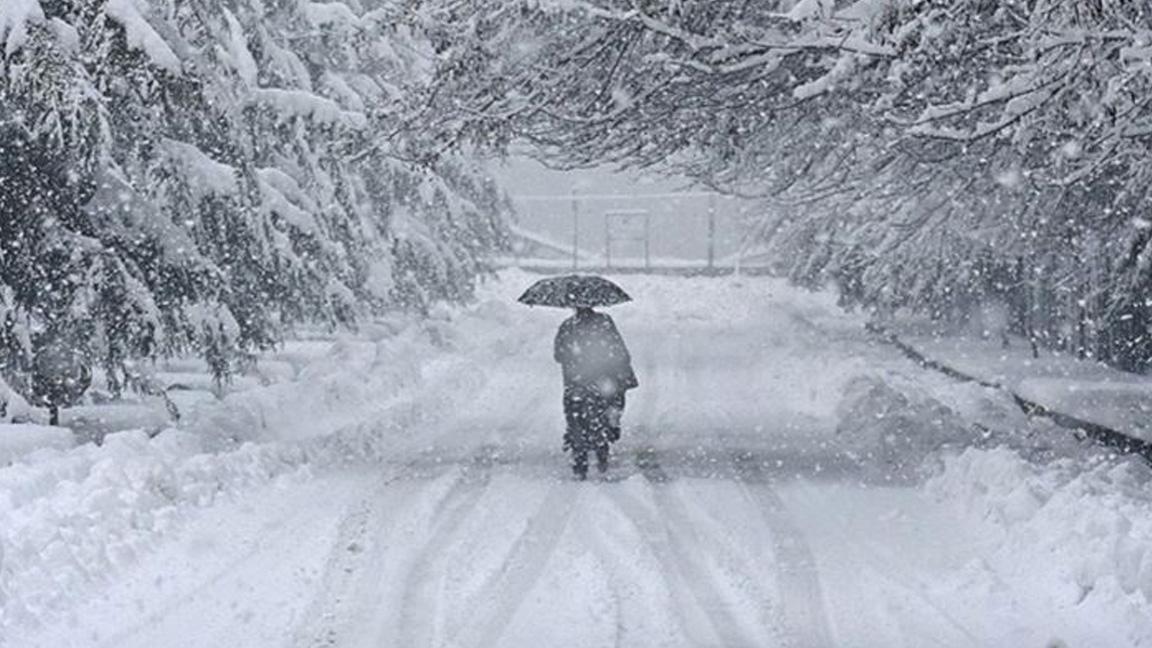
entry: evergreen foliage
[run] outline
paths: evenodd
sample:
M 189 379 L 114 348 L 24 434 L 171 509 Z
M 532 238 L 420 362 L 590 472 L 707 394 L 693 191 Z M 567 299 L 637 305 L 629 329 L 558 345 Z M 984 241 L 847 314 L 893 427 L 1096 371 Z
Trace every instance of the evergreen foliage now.
M 479 168 L 469 167 L 451 150 L 414 159 L 411 150 L 433 150 L 419 121 L 428 86 L 429 39 L 400 1 L 315 3 L 299 0 L 188 0 L 13 0 L 0 8 L 0 374 L 17 390 L 41 400 L 62 398 L 41 393 L 34 376 L 51 349 L 61 345 L 77 353 L 76 364 L 102 367 L 114 392 L 129 384 L 128 361 L 191 352 L 202 354 L 220 380 L 251 351 L 275 344 L 294 323 L 349 324 L 364 315 L 396 308 L 425 309 L 431 300 L 465 300 L 487 253 L 504 245 L 507 203 Z

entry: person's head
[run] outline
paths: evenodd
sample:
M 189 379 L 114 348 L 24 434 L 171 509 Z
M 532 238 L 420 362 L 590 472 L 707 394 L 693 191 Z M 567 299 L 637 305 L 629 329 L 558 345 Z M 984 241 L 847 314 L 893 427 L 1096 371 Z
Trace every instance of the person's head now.
M 580 316 L 586 316 L 591 314 L 594 312 L 591 306 L 576 306 L 575 309 L 576 314 Z

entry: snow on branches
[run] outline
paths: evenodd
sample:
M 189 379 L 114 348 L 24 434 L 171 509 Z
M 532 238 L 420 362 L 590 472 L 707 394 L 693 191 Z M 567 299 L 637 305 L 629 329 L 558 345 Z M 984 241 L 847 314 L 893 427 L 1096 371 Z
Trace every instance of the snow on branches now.
M 248 351 L 277 343 L 288 325 L 303 321 L 339 324 L 386 308 L 427 308 L 426 298 L 465 299 L 485 253 L 502 242 L 506 205 L 477 169 L 465 172 L 449 150 L 414 161 L 410 151 L 426 147 L 417 121 L 427 89 L 427 36 L 400 21 L 404 2 L 332 3 L 195 0 L 175 5 L 153 0 L 71 0 L 55 3 L 21 0 L 0 7 L 0 130 L 0 290 L 5 296 L 0 335 L 0 371 L 15 388 L 27 384 L 38 354 L 59 339 L 112 377 L 130 360 L 192 351 L 204 355 L 222 380 Z M 403 249 L 402 219 L 422 221 L 429 244 L 415 250 Z M 448 270 L 433 275 L 417 271 L 429 263 Z M 438 190 L 424 195 L 417 189 L 431 180 Z
M 458 15 L 434 41 L 441 53 L 437 85 L 441 107 L 456 116 L 459 135 L 485 147 L 526 139 L 559 165 L 578 166 L 607 162 L 679 173 L 713 188 L 763 200 L 765 217 L 757 230 L 771 237 L 785 270 L 804 282 L 839 281 L 849 301 L 879 308 L 917 307 L 939 317 L 958 316 L 968 302 L 989 298 L 1012 300 L 1015 329 L 1040 341 L 1142 370 L 1152 357 L 1152 233 L 1146 225 L 1152 218 L 1152 12 L 1147 3 L 1070 0 L 772 0 L 761 2 L 686 0 L 672 3 L 601 0 L 525 3 L 508 0 L 482 0 L 461 9 L 457 3 L 428 3 Z

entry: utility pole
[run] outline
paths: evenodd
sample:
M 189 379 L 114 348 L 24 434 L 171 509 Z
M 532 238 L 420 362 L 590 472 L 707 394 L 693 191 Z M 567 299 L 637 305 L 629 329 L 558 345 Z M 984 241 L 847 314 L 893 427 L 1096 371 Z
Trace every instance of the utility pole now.
M 715 252 L 716 209 L 716 198 L 714 193 L 709 195 L 708 202 L 708 224 L 707 243 L 708 247 L 707 252 L 707 266 L 709 270 L 714 270 Z
M 576 189 L 573 189 L 571 202 L 572 208 L 572 270 L 578 269 L 579 224 L 579 203 L 577 196 Z

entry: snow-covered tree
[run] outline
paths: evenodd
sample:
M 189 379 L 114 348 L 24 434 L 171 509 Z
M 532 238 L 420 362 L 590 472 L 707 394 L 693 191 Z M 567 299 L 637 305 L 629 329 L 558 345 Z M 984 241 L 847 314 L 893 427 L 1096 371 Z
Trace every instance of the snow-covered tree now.
M 3 372 L 29 394 L 38 355 L 61 338 L 89 364 L 101 364 L 114 391 L 125 385 L 128 360 L 193 351 L 203 355 L 220 379 L 249 351 L 275 344 L 293 322 L 318 321 L 334 325 L 389 308 L 425 307 L 429 299 L 465 299 L 485 253 L 502 244 L 505 204 L 474 173 L 463 173 L 452 152 L 413 158 L 425 136 L 415 125 L 427 87 L 428 38 L 404 20 L 405 5 L 385 0 L 374 4 L 197 0 L 175 4 L 158 0 L 19 0 L 0 8 L 0 124 L 5 132 L 0 170 L 0 287 L 6 294 Z M 407 249 L 403 243 L 412 231 L 420 231 L 428 245 Z M 416 265 L 445 268 L 439 273 L 411 273 Z M 419 287 L 419 299 L 412 299 L 404 281 Z
M 770 235 L 788 272 L 801 281 L 840 281 L 848 301 L 882 308 L 911 307 L 949 318 L 983 298 L 1011 301 L 1016 330 L 1037 340 L 1141 370 L 1152 355 L 1149 331 L 1149 182 L 1152 136 L 1152 10 L 1144 3 L 1067 0 L 783 0 L 760 2 L 693 0 L 670 3 L 598 0 L 574 3 L 487 1 L 468 4 L 433 2 L 453 18 L 440 23 L 446 31 L 434 40 L 443 53 L 438 85 L 448 127 L 483 146 L 526 140 L 557 166 L 612 162 L 680 173 L 711 187 L 764 200 L 763 232 Z

